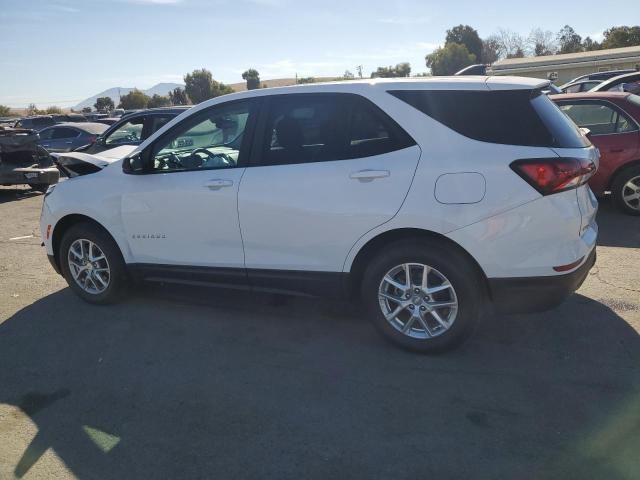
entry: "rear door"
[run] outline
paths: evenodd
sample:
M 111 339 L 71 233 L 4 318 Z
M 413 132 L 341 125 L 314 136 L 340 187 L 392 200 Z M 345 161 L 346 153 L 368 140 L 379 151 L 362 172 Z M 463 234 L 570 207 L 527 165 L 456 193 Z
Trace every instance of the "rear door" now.
M 253 285 L 278 288 L 275 271 L 297 271 L 342 272 L 345 259 L 350 249 L 362 235 L 373 228 L 391 219 L 400 208 L 409 188 L 420 157 L 420 150 L 411 137 L 374 104 L 360 96 L 348 94 L 289 94 L 269 96 L 259 123 L 251 164 L 244 174 L 240 185 L 238 206 L 249 278 Z

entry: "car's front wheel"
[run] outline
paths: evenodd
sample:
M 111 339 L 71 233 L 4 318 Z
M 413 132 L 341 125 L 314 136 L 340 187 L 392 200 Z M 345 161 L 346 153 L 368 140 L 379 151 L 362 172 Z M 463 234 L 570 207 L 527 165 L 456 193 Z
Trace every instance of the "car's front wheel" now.
M 466 256 L 455 248 L 443 242 L 433 241 L 411 241 L 398 242 L 390 245 L 372 261 L 365 271 L 362 286 L 362 299 L 369 317 L 384 336 L 403 347 L 414 351 L 427 352 L 442 350 L 452 347 L 469 333 L 481 313 L 484 288 L 477 271 Z
M 87 223 L 81 223 L 73 226 L 66 232 L 60 244 L 59 257 L 60 265 L 65 278 L 71 289 L 87 302 L 98 304 L 107 304 L 120 300 L 126 290 L 127 277 L 125 264 L 117 244 L 106 232 L 97 226 Z

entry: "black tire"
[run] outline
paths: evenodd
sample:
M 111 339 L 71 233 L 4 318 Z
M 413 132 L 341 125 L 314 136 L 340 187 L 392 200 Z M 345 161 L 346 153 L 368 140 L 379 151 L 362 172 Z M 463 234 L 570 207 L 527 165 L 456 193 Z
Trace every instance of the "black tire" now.
M 45 194 L 50 185 L 48 184 L 31 184 L 29 185 L 31 189 Z
M 616 175 L 611 187 L 612 194 L 616 205 L 622 212 L 632 215 L 640 215 L 640 199 L 632 205 L 637 205 L 638 208 L 633 208 L 624 201 L 623 196 L 625 192 L 629 193 L 629 189 L 624 185 L 632 179 L 637 178 L 639 179 L 634 183 L 640 187 L 640 165 L 635 165 L 624 169 Z
M 79 223 L 71 227 L 64 235 L 60 244 L 58 256 L 62 272 L 70 288 L 84 300 L 90 303 L 101 305 L 115 303 L 123 298 L 126 294 L 129 281 L 126 266 L 118 246 L 108 233 L 98 226 L 90 223 Z M 101 293 L 90 293 L 82 289 L 74 279 L 69 267 L 68 256 L 71 245 L 78 239 L 86 239 L 97 245 L 102 251 L 107 260 L 110 271 L 108 286 Z
M 361 298 L 365 312 L 380 332 L 389 340 L 406 349 L 424 353 L 441 351 L 452 348 L 471 333 L 483 310 L 486 297 L 486 290 L 483 278 L 471 261 L 462 251 L 442 241 L 425 239 L 408 239 L 388 245 L 369 263 L 364 272 L 361 288 Z M 379 288 L 385 274 L 395 267 L 407 263 L 413 263 L 427 265 L 435 269 L 445 277 L 453 287 L 458 303 L 456 316 L 449 329 L 430 338 L 413 338 L 396 329 L 384 316 L 379 301 Z

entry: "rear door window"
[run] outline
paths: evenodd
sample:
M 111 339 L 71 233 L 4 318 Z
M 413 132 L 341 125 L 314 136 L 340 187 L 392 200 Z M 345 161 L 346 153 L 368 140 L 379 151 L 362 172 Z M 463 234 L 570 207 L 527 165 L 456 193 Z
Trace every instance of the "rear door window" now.
M 364 98 L 354 94 L 326 94 L 296 94 L 278 95 L 270 97 L 265 123 L 263 145 L 259 162 L 264 165 L 276 165 L 319 162 L 359 158 L 383 154 L 416 144 L 413 139 L 390 118 L 376 106 Z

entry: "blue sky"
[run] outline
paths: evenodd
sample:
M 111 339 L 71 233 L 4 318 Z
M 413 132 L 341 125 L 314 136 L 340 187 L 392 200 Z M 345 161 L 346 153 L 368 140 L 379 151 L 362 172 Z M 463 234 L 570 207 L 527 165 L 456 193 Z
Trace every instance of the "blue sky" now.
M 363 0 L 52 0 L 0 0 L 0 104 L 20 107 L 34 101 L 40 108 L 51 104 L 69 106 L 104 89 L 117 86 L 147 88 L 159 82 L 180 82 L 184 73 L 203 67 L 212 71 L 215 78 L 226 83 L 241 82 L 241 72 L 250 67 L 258 69 L 263 79 L 299 76 L 333 76 L 362 64 L 366 75 L 379 66 L 409 61 L 415 73 L 426 71 L 424 56 L 443 42 L 446 29 L 459 23 L 473 25 L 483 38 L 503 27 L 527 35 L 532 28 L 538 27 L 555 32 L 568 23 L 582 36 L 597 36 L 608 26 L 640 23 L 640 9 L 635 0 L 619 0 L 603 8 L 603 1 L 583 0 L 577 9 L 566 3 L 530 2 L 461 0 L 455 1 L 409 0 L 397 1 Z

